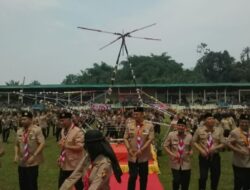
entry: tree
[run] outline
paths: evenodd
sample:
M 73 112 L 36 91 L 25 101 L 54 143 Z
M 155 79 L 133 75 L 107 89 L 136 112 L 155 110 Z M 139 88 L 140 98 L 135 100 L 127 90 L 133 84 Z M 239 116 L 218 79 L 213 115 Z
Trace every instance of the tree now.
M 41 83 L 39 81 L 35 80 L 33 81 L 28 85 L 41 85 Z
M 10 81 L 4 83 L 8 86 L 16 86 L 20 85 L 19 82 L 19 81 L 10 80 Z
M 109 83 L 111 79 L 111 74 L 113 70 L 113 68 L 105 63 L 103 62 L 101 62 L 101 64 L 94 63 L 93 68 L 89 68 L 86 70 L 86 74 L 89 76 L 89 82 L 92 83 L 98 84 L 103 83 Z
M 211 51 L 210 50 L 207 46 L 209 46 L 207 44 L 202 42 L 201 44 L 197 45 L 197 50 L 196 50 L 198 54 L 202 55 L 202 56 L 207 54 Z
M 231 81 L 230 80 L 229 73 L 230 73 L 233 67 L 234 59 L 235 58 L 231 57 L 227 51 L 222 52 L 224 53 L 218 52 L 214 52 L 212 51 L 210 52 L 199 59 L 196 65 L 195 70 L 196 73 L 202 73 L 205 78 L 206 82 L 233 82 Z
M 132 68 L 136 77 L 137 84 L 138 83 L 161 83 L 174 82 L 178 82 L 179 78 L 178 76 L 182 74 L 183 70 L 182 68 L 183 64 L 182 63 L 178 63 L 174 60 L 166 53 L 162 53 L 161 55 L 157 55 L 151 54 L 151 56 L 133 56 L 129 58 L 129 62 L 128 61 L 124 61 L 121 63 L 122 67 L 123 68 L 119 71 L 118 80 L 119 83 L 133 83 L 131 71 L 129 63 L 130 62 L 132 64 Z
M 63 80 L 62 84 L 78 84 L 79 78 L 79 76 L 78 75 L 70 74 L 69 75 L 68 74 L 64 80 Z
M 242 63 L 244 61 L 249 61 L 250 60 L 249 56 L 250 58 L 249 54 L 250 56 L 250 47 L 245 47 L 242 51 L 241 55 L 240 55 Z

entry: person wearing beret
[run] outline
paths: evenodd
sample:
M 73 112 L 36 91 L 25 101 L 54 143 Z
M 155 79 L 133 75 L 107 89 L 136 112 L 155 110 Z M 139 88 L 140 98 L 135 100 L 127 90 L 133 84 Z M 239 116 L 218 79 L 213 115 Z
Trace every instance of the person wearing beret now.
M 124 136 L 124 142 L 128 152 L 128 163 L 129 171 L 128 190 L 135 190 L 136 180 L 139 173 L 140 179 L 140 190 L 147 190 L 148 168 L 148 161 L 152 158 L 151 151 L 151 144 L 154 139 L 154 128 L 151 122 L 144 120 L 144 115 L 142 107 L 135 107 L 133 115 L 133 119 L 128 120 L 125 131 Z
M 198 150 L 199 154 L 199 167 L 200 171 L 199 186 L 199 190 L 205 190 L 206 188 L 206 182 L 208 177 L 208 173 L 210 169 L 210 174 L 211 190 L 217 190 L 218 188 L 219 180 L 221 172 L 221 163 L 220 158 L 219 151 L 224 147 L 225 141 L 223 134 L 223 129 L 219 127 L 216 127 L 216 123 L 214 118 L 212 114 L 209 112 L 204 114 L 204 122 L 203 126 L 197 128 L 195 132 L 193 137 L 193 141 L 194 147 Z
M 118 161 L 112 148 L 109 143 L 102 134 L 99 130 L 88 130 L 85 135 L 84 142 L 84 148 L 87 153 L 83 159 L 80 162 L 75 170 L 64 182 L 60 189 L 61 190 L 71 190 L 71 188 L 76 181 L 83 178 L 84 184 L 84 190 L 110 190 L 110 186 L 109 184 L 110 178 L 113 173 L 118 183 L 122 183 L 121 182 L 122 171 L 119 165 Z
M 37 178 L 38 180 L 39 165 L 43 160 L 43 156 L 42 154 L 45 143 L 44 136 L 43 136 L 41 128 L 33 124 L 32 120 L 33 116 L 31 112 L 23 111 L 21 118 L 21 128 L 19 128 L 16 135 L 15 152 L 14 162 L 18 163 L 18 167 L 19 183 L 20 190 L 38 190 Z
M 232 130 L 229 136 L 228 140 L 228 144 L 229 148 L 233 151 L 233 163 L 234 183 L 234 190 L 249 190 L 250 188 L 250 135 L 250 130 L 249 126 L 250 122 L 250 116 L 246 114 L 241 114 L 239 120 L 239 127 Z
M 191 156 L 193 152 L 192 151 L 192 135 L 187 131 L 187 127 L 186 125 L 187 120 L 184 118 L 180 118 L 177 122 L 177 126 L 175 131 L 170 132 L 164 143 L 164 148 L 166 152 L 170 157 L 169 159 L 170 165 L 172 172 L 173 177 L 172 188 L 174 190 L 179 190 L 179 188 L 182 190 L 188 190 L 190 181 L 191 171 Z
M 60 153 L 58 160 L 58 164 L 60 168 L 59 174 L 58 185 L 58 189 L 62 185 L 65 179 L 71 175 L 71 174 L 75 169 L 83 157 L 85 153 L 83 150 L 83 136 L 84 138 L 83 132 L 79 127 L 75 126 L 72 120 L 72 115 L 71 113 L 66 111 L 62 111 L 59 115 L 59 123 L 62 128 L 61 133 L 61 140 L 59 141 Z M 78 180 L 75 185 L 75 189 L 78 190 L 82 190 L 83 188 L 83 184 L 82 180 Z

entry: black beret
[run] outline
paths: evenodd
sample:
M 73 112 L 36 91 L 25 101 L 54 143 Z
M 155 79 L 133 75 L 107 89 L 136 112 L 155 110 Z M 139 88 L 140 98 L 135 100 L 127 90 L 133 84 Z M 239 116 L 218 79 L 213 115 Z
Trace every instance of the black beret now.
M 180 118 L 179 120 L 178 118 L 177 125 L 179 124 L 186 125 L 187 121 L 186 118 Z
M 27 117 L 32 119 L 33 118 L 33 114 L 29 111 L 22 111 L 22 115 L 21 113 L 22 117 Z
M 135 107 L 134 110 L 134 112 L 144 112 L 144 108 L 142 107 Z
M 84 139 L 85 143 L 94 142 L 102 141 L 104 138 L 103 134 L 98 130 L 88 130 L 85 135 Z
M 216 113 L 212 116 L 219 121 L 220 121 L 222 117 L 220 113 Z
M 203 119 L 207 119 L 209 117 L 213 117 L 212 113 L 210 112 L 206 112 L 208 113 L 205 113 L 203 117 L 205 118 Z
M 59 116 L 58 115 L 59 119 L 70 118 L 72 117 L 72 114 L 69 112 L 64 111 L 58 114 L 60 115 Z
M 250 116 L 246 114 L 241 114 L 239 118 L 239 120 L 250 120 Z

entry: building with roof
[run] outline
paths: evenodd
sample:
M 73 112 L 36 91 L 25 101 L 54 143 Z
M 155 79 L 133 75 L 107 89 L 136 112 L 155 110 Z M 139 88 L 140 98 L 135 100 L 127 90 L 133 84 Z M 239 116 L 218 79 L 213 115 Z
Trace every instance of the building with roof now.
M 111 103 L 118 103 L 116 102 L 128 103 L 132 101 L 136 101 L 137 97 L 136 89 L 141 89 L 142 98 L 146 101 L 154 101 L 158 100 L 164 103 L 171 104 L 188 105 L 214 103 L 223 106 L 230 104 L 250 104 L 250 83 L 198 83 L 196 84 L 137 84 L 136 88 L 133 84 L 118 84 L 113 86 L 111 96 L 108 92 L 110 85 L 106 84 L 90 84 L 68 85 L 28 85 L 8 86 L 4 85 L 0 86 L 0 102 L 5 105 L 20 104 L 24 104 L 28 105 L 33 104 L 39 104 L 39 102 L 48 102 L 65 105 L 82 105 L 89 102 L 104 103 L 110 102 Z

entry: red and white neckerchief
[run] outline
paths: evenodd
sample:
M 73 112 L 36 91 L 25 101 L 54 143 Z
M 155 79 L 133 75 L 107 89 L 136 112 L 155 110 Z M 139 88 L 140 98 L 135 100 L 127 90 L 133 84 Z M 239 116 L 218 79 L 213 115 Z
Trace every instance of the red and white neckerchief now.
M 207 145 L 207 151 L 210 152 L 208 151 L 212 148 L 213 144 L 213 140 L 212 133 L 210 132 L 208 132 Z
M 89 179 L 91 172 L 93 168 L 93 163 L 91 163 L 91 164 L 83 178 L 83 180 L 84 190 L 88 190 L 90 185 Z
M 66 155 L 66 151 L 65 148 L 62 148 L 59 158 L 59 164 L 62 165 L 60 164 L 64 163 Z M 70 128 L 66 134 L 64 138 L 65 142 L 67 138 L 71 129 L 73 129 L 75 127 L 73 123 Z
M 24 162 L 27 161 L 30 154 L 29 151 L 28 141 L 29 131 L 30 130 L 26 129 L 25 130 L 23 134 L 23 140 L 24 146 L 23 153 L 24 157 L 23 155 L 23 160 Z
M 183 161 L 183 159 L 185 148 L 185 144 L 183 138 L 179 137 L 178 150 L 179 155 L 178 160 L 178 161 L 181 165 Z
M 142 124 L 138 124 L 137 122 L 137 149 L 140 150 L 142 145 L 142 139 L 141 135 L 142 131 L 141 129 L 143 125 Z

